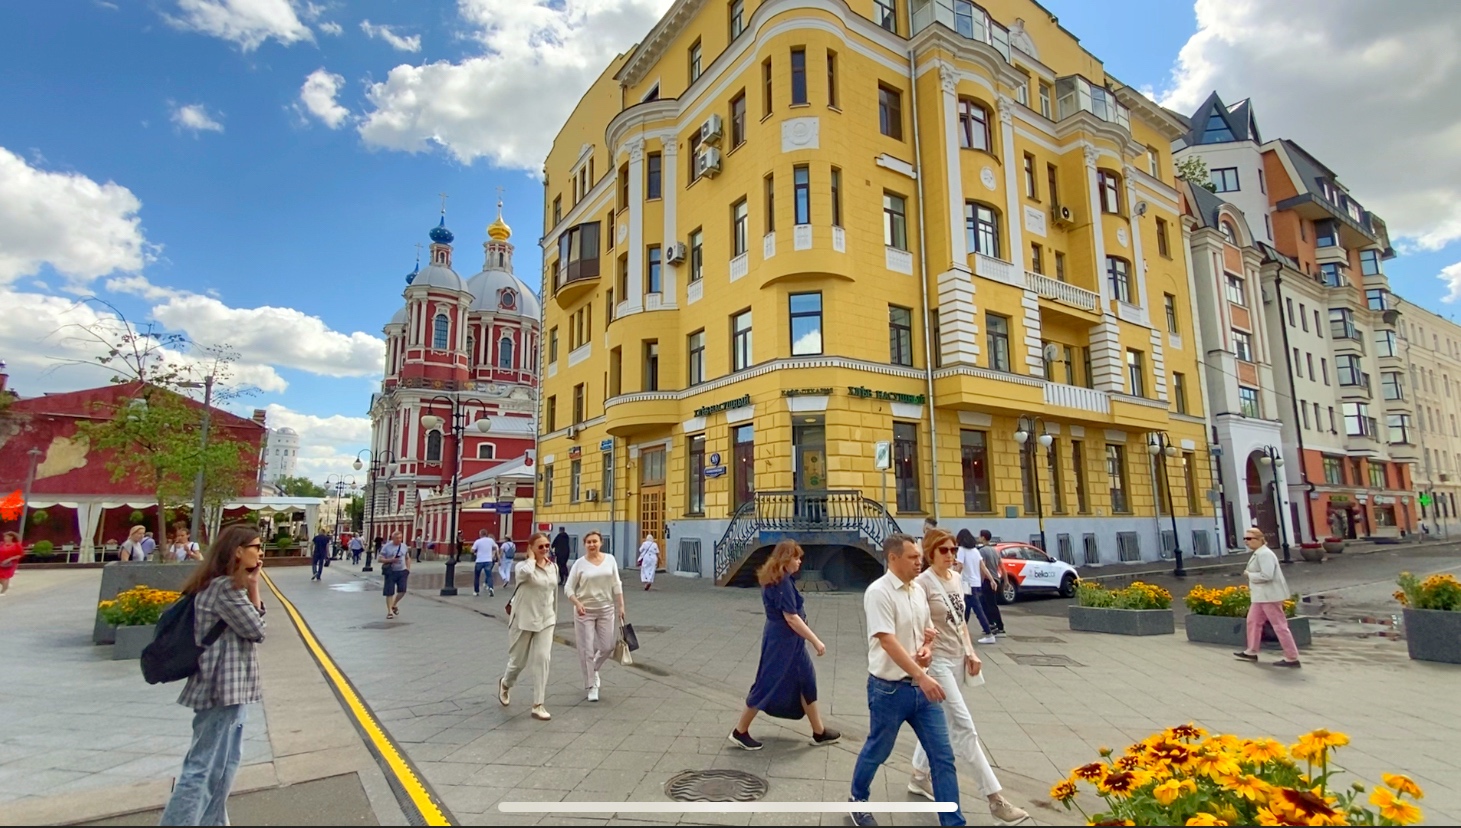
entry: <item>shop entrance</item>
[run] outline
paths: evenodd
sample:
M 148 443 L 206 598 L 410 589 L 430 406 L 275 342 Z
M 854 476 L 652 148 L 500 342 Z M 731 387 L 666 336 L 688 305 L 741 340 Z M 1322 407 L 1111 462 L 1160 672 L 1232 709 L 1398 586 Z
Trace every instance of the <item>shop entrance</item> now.
M 663 572 L 669 556 L 668 541 L 664 533 L 665 469 L 665 451 L 662 446 L 651 449 L 642 449 L 640 455 L 639 542 L 648 534 L 655 539 L 661 550 L 658 569 Z
M 797 515 L 801 520 L 813 523 L 825 522 L 827 499 L 816 494 L 827 489 L 827 467 L 824 416 L 798 416 L 792 432 L 795 479 L 794 487 L 797 491 Z

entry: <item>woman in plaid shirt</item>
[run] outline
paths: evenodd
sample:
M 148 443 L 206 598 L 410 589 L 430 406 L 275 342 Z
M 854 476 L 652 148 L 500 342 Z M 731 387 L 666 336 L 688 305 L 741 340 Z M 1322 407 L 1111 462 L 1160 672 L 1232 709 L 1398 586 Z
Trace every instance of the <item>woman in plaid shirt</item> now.
M 217 621 L 223 621 L 227 628 L 199 658 L 199 670 L 187 680 L 178 702 L 195 710 L 192 742 L 162 818 L 161 825 L 229 825 L 225 806 L 241 757 L 245 705 L 262 700 L 256 645 L 264 639 L 264 610 L 259 591 L 259 575 L 262 563 L 262 540 L 256 526 L 239 524 L 224 528 L 210 546 L 205 557 L 181 591 L 186 595 L 195 595 L 195 640 L 200 644 Z

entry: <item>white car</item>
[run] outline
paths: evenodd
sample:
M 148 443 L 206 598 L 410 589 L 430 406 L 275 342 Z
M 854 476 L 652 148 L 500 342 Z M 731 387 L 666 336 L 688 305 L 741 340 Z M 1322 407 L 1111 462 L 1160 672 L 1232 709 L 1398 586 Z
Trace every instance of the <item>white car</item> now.
M 1007 580 L 999 595 L 1000 602 L 1006 604 L 1015 602 L 1021 594 L 1043 592 L 1057 594 L 1065 598 L 1074 597 L 1080 579 L 1077 570 L 1072 565 L 1052 557 L 1037 547 L 1026 543 L 1008 542 L 995 544 Z

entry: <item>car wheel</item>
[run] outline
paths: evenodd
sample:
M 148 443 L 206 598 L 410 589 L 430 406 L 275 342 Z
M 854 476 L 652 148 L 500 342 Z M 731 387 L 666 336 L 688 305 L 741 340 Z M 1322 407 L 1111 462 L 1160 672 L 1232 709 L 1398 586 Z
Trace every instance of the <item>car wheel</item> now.
M 1072 598 L 1076 596 L 1077 578 L 1074 574 L 1066 574 L 1062 580 L 1059 590 L 1059 595 L 1063 598 Z
M 998 596 L 999 603 L 1004 604 L 1012 604 L 1018 599 L 1019 589 L 1017 584 L 1010 580 L 1003 585 Z

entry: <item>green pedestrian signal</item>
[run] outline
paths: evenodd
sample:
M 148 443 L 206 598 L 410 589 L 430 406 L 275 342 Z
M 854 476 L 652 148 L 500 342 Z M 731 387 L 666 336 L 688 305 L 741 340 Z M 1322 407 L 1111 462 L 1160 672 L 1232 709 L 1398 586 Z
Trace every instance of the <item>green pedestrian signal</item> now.
M 1417 499 L 1420 504 L 1424 506 L 1429 506 L 1433 501 L 1432 496 L 1429 494 L 1423 493 L 1418 495 Z

